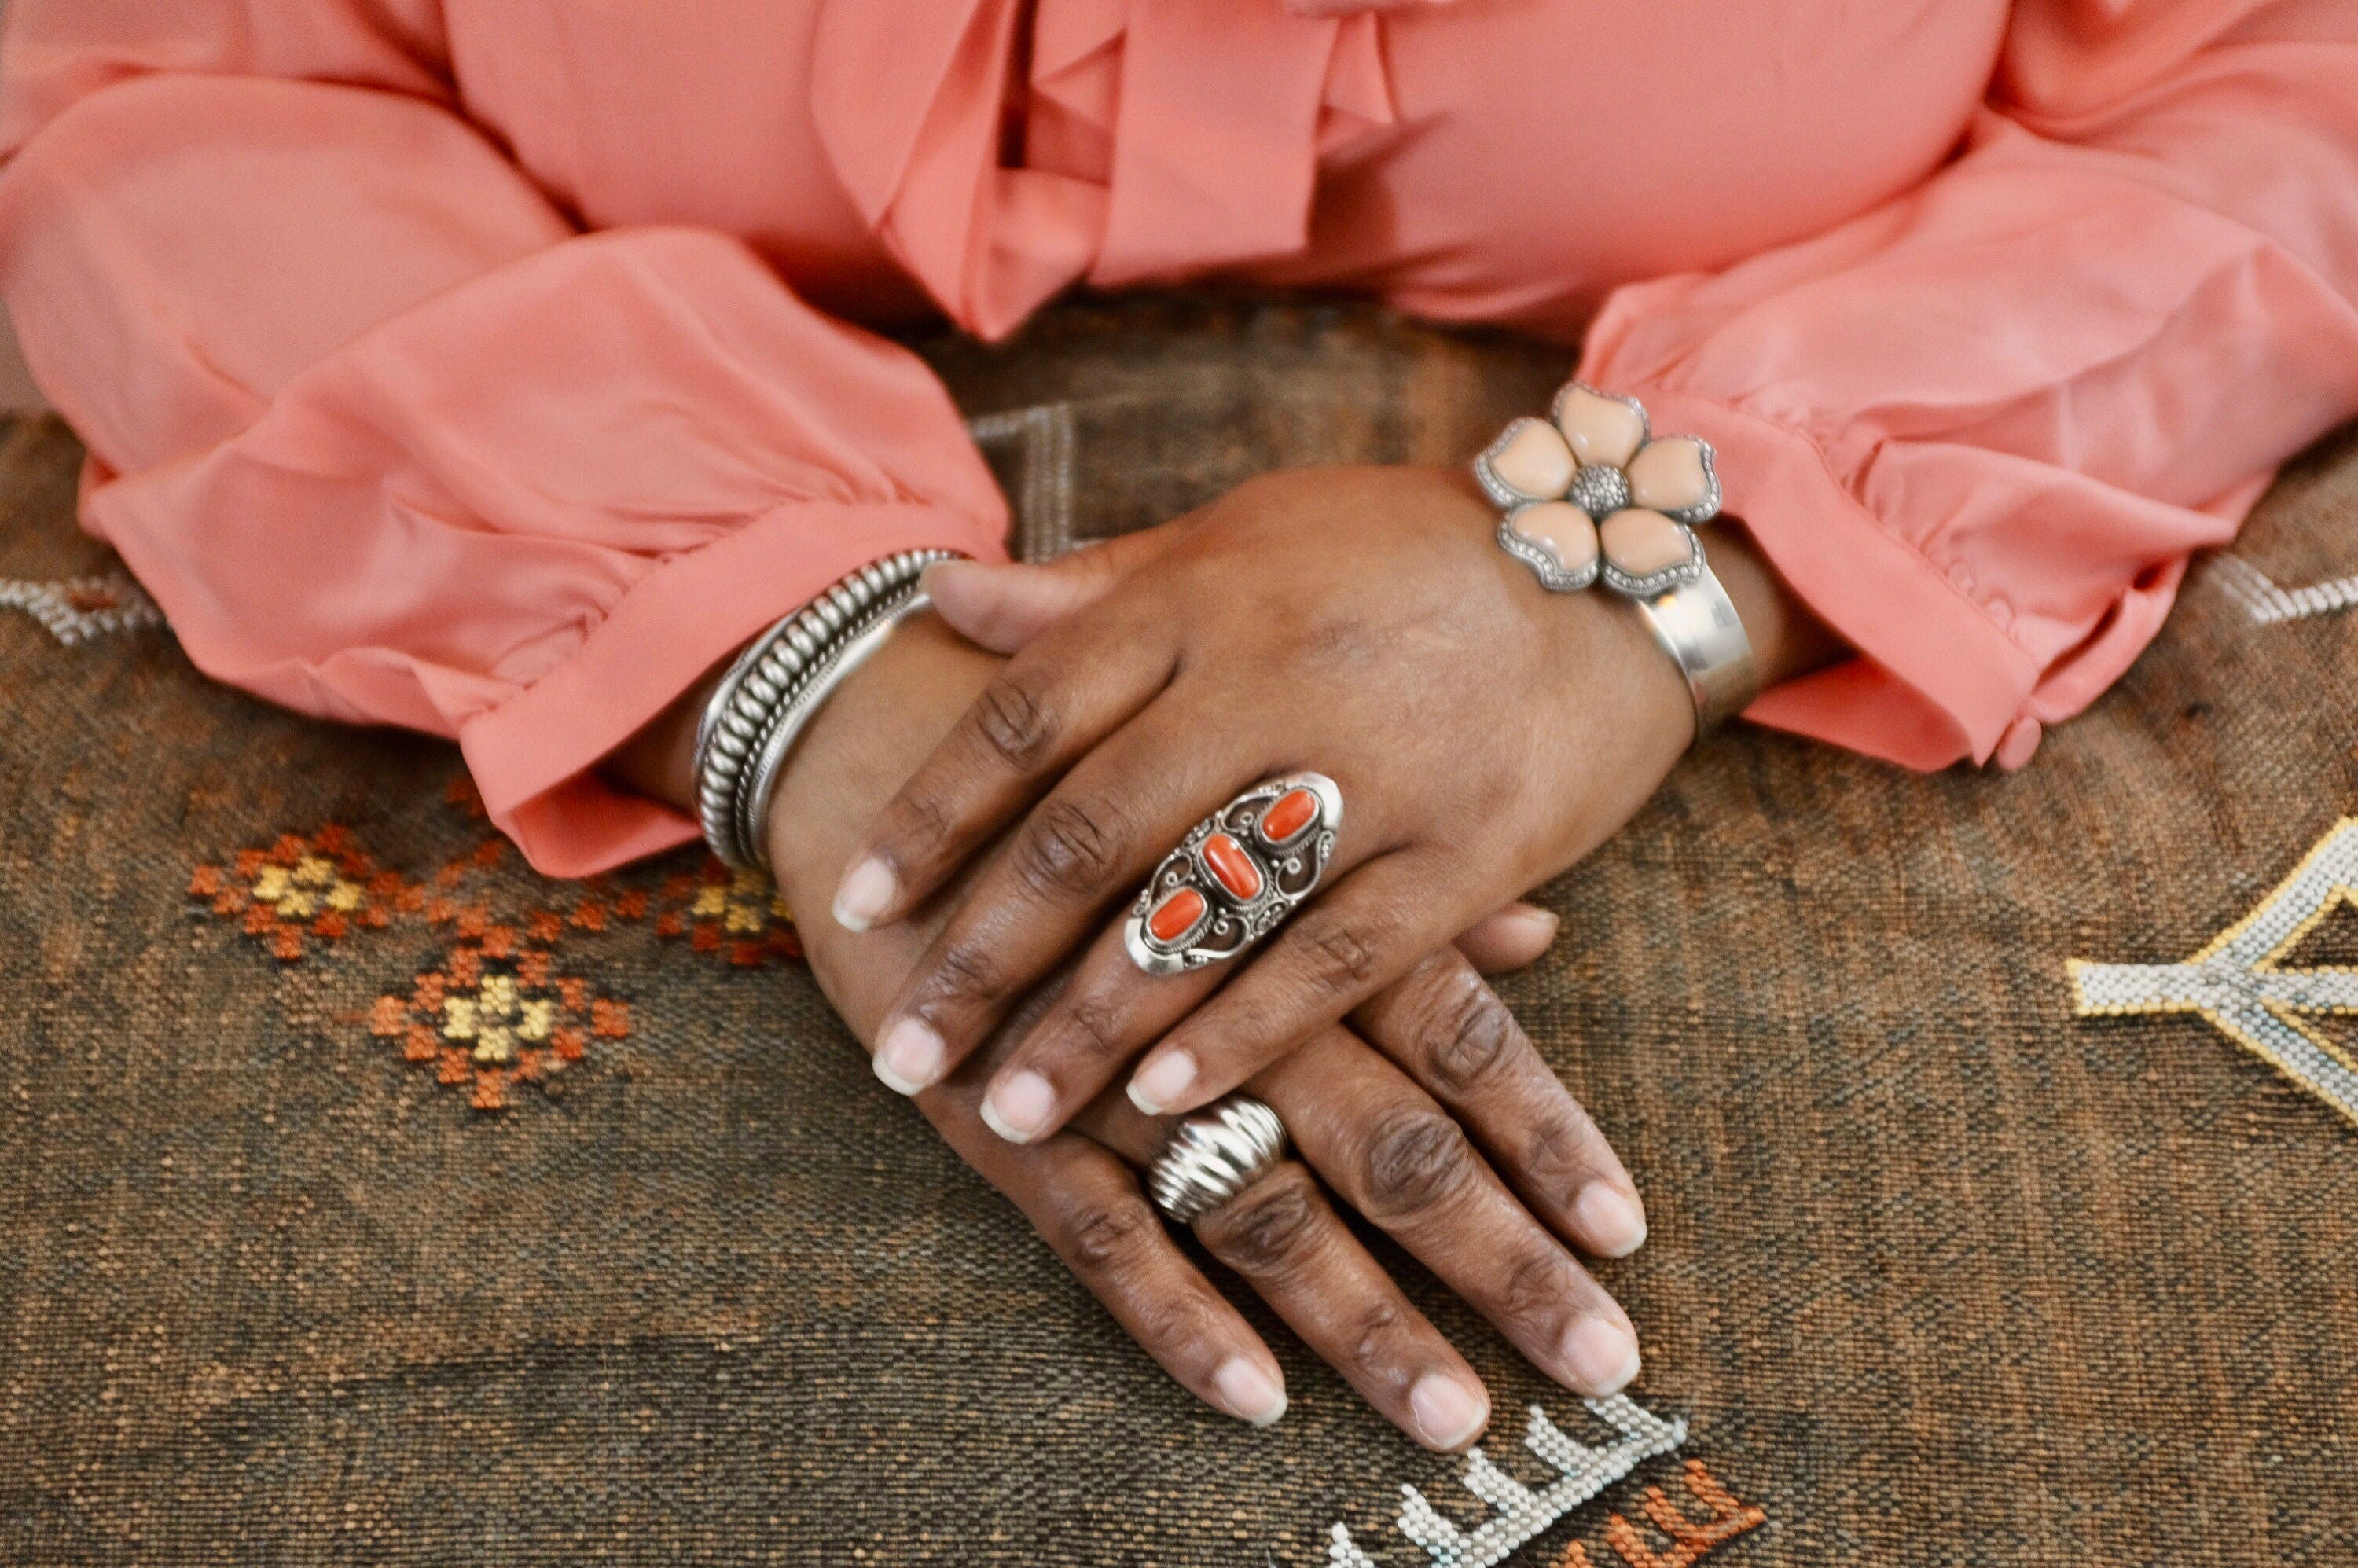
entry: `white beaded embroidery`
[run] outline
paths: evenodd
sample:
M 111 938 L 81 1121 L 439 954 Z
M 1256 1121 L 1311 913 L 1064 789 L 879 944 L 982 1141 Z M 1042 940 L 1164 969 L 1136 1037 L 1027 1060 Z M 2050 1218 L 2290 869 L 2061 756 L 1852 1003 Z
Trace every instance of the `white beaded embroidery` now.
M 2358 1062 L 2301 1019 L 2301 1013 L 2358 1013 L 2358 968 L 2282 969 L 2278 962 L 2343 901 L 2358 902 L 2358 819 L 2344 818 L 2257 908 L 2183 963 L 2158 965 L 2099 964 L 2075 958 L 2067 964 L 2080 1016 L 2119 1016 L 2193 1011 L 2352 1121 L 2358 1124 Z
M 153 600 L 128 577 L 118 575 L 44 582 L 26 579 L 0 579 L 0 607 L 21 611 L 42 625 L 60 643 L 70 647 L 99 636 L 165 625 L 165 617 Z
M 2236 557 L 2222 553 L 2212 557 L 2210 574 L 2223 590 L 2244 606 L 2255 624 L 2269 625 L 2337 612 L 2358 605 L 2358 577 L 2346 577 L 2296 589 L 2283 589 L 2261 569 Z
M 1568 1438 L 1538 1406 L 1531 1406 L 1524 1441 L 1532 1453 L 1562 1475 L 1560 1479 L 1535 1492 L 1502 1471 L 1478 1447 L 1466 1457 L 1460 1483 L 1492 1509 L 1492 1517 L 1468 1534 L 1442 1516 L 1414 1486 L 1402 1486 L 1404 1499 L 1396 1522 L 1401 1532 L 1428 1554 L 1434 1568 L 1493 1568 L 1570 1512 L 1628 1474 L 1640 1462 L 1679 1448 L 1688 1434 L 1684 1419 L 1660 1419 L 1624 1395 L 1583 1401 L 1592 1413 L 1624 1434 L 1617 1442 L 1595 1448 Z M 1332 1526 L 1328 1568 L 1377 1568 L 1372 1559 L 1354 1541 L 1347 1527 L 1339 1521 Z

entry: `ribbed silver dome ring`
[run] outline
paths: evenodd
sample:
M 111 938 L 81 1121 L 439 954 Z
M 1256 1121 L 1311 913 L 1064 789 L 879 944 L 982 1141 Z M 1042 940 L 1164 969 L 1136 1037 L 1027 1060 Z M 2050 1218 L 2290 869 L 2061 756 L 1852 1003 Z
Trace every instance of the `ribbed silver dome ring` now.
M 1188 1225 L 1228 1201 L 1284 1157 L 1287 1142 L 1284 1126 L 1271 1107 L 1251 1096 L 1235 1092 L 1183 1119 L 1148 1171 L 1148 1189 L 1159 1207 L 1174 1221 Z

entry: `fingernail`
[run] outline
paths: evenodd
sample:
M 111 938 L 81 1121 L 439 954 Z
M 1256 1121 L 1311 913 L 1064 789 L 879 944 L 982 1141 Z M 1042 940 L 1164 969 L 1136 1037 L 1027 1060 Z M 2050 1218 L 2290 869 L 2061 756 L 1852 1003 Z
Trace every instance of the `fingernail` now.
M 925 568 L 919 574 L 918 584 L 920 590 L 929 597 L 935 593 L 945 579 L 954 580 L 978 566 L 976 562 L 957 560 L 936 562 Z
M 897 881 L 892 871 L 880 860 L 871 856 L 860 860 L 844 876 L 832 906 L 833 918 L 843 928 L 855 933 L 865 933 L 890 907 L 897 892 Z
M 939 1033 L 917 1019 L 905 1018 L 892 1024 L 880 1042 L 872 1065 L 877 1076 L 898 1093 L 911 1096 L 931 1087 L 942 1074 L 946 1050 Z
M 1189 1090 L 1197 1076 L 1197 1065 L 1192 1054 L 1183 1050 L 1171 1052 L 1156 1058 L 1134 1076 L 1127 1088 L 1128 1097 L 1141 1112 L 1151 1116 L 1163 1115 Z
M 1561 926 L 1560 917 L 1551 911 L 1535 907 L 1516 912 L 1509 917 L 1516 925 L 1524 929 L 1535 945 L 1544 946 L 1552 944 Z
M 1284 1415 L 1288 1402 L 1284 1391 L 1258 1367 L 1240 1357 L 1225 1360 L 1214 1373 L 1213 1383 L 1222 1403 L 1229 1412 L 1257 1427 L 1271 1426 Z
M 1602 1255 L 1617 1259 L 1632 1253 L 1644 1244 L 1649 1231 L 1641 1211 L 1628 1196 L 1606 1182 L 1590 1183 L 1580 1194 L 1574 1205 L 1574 1217 L 1586 1238 Z
M 1578 1386 L 1591 1397 L 1601 1398 L 1621 1390 L 1639 1373 L 1641 1361 L 1639 1346 L 1630 1332 L 1615 1322 L 1600 1317 L 1585 1317 L 1564 1336 L 1563 1356 Z
M 1419 1432 L 1431 1445 L 1453 1452 L 1469 1444 L 1487 1423 L 1489 1405 L 1486 1395 L 1450 1376 L 1434 1372 L 1419 1379 L 1410 1392 L 1411 1413 Z
M 979 1111 L 988 1127 L 1003 1139 L 1018 1144 L 1027 1143 L 1043 1130 L 1053 1114 L 1056 1098 L 1052 1085 L 1039 1073 L 1026 1070 L 1014 1073 L 989 1091 Z

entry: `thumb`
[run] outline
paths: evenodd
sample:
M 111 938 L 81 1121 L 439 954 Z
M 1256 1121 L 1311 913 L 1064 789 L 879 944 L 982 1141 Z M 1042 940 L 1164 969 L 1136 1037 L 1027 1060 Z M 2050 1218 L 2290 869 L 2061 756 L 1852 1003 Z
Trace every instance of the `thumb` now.
M 1561 924 L 1552 913 L 1531 904 L 1517 903 L 1493 914 L 1459 935 L 1455 944 L 1477 970 L 1487 976 L 1525 967 L 1540 958 L 1554 942 Z
M 1133 571 L 1166 552 L 1177 537 L 1174 523 L 1099 542 L 1044 564 L 946 561 L 927 568 L 921 580 L 936 611 L 959 633 L 989 651 L 1011 655 L 1061 617 L 1098 601 Z

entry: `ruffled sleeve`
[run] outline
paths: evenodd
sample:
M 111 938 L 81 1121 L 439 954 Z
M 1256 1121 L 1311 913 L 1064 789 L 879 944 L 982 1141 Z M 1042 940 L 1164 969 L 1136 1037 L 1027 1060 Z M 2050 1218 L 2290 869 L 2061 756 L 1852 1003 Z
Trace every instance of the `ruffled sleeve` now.
M 911 353 L 810 309 L 739 241 L 696 229 L 622 229 L 583 236 L 452 103 L 431 5 L 406 21 L 384 0 L 16 0 L 0 121 L 0 279 L 38 380 L 92 449 L 84 516 L 154 592 L 199 668 L 277 702 L 341 720 L 403 725 L 458 739 L 494 818 L 546 872 L 582 875 L 693 837 L 684 816 L 600 782 L 594 764 L 756 630 L 863 561 L 919 545 L 994 555 L 1004 538 L 1003 503 L 941 386 Z
M 2125 670 L 2161 625 L 2191 550 L 2228 540 L 2277 463 L 2358 409 L 2358 34 L 2344 7 L 2244 0 L 2025 0 L 2016 11 L 1996 89 L 1956 160 L 1916 190 L 1820 238 L 1777 250 L 1714 276 L 1681 276 L 1621 290 L 1607 302 L 1585 350 L 1584 376 L 1647 400 L 1660 428 L 1697 432 L 1719 446 L 1730 503 L 1793 586 L 1862 657 L 1767 694 L 1754 719 L 1925 769 L 1968 758 L 2019 766 L 2048 725 L 2081 710 Z

